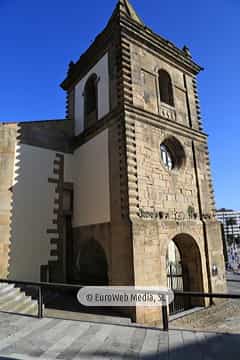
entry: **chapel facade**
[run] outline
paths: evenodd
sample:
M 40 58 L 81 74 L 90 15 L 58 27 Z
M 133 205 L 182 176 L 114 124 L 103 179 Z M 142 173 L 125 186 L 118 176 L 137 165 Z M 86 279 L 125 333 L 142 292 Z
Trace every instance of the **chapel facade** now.
M 61 85 L 66 94 L 66 118 L 61 120 L 20 123 L 0 124 L 0 277 L 21 280 L 60 282 L 88 285 L 174 286 L 174 276 L 182 275 L 182 290 L 212 292 L 224 292 L 226 288 L 221 229 L 216 217 L 207 141 L 207 135 L 203 132 L 197 86 L 197 75 L 203 69 L 194 62 L 188 47 L 181 49 L 150 30 L 143 22 L 127 0 L 120 0 L 105 28 L 76 63 L 70 62 L 67 75 Z M 137 308 L 127 310 L 137 322 L 154 324 L 162 320 L 159 309 Z M 188 306 L 199 305 L 199 301 L 193 300 Z

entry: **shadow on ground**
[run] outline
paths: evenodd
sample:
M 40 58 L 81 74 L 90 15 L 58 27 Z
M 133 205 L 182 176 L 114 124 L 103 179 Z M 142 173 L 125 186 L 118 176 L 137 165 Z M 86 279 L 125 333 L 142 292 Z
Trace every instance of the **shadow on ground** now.
M 87 307 L 80 304 L 77 299 L 77 291 L 69 290 L 65 291 L 54 291 L 54 294 L 50 292 L 46 292 L 44 298 L 44 303 L 46 308 L 59 310 L 71 312 L 75 312 L 92 314 L 101 315 L 111 316 L 124 317 L 128 317 L 121 312 L 121 311 L 116 308 L 110 307 Z
M 211 360 L 224 360 L 235 357 L 237 360 L 240 356 L 240 349 L 239 347 L 240 335 L 225 334 L 217 335 L 215 334 L 207 335 L 203 333 L 197 335 L 199 341 L 195 342 L 191 341 L 191 338 L 187 332 L 182 333 L 180 331 L 170 334 L 168 339 L 168 343 L 166 344 L 160 342 L 157 351 L 153 352 L 138 348 L 137 344 L 132 344 L 126 353 L 119 353 L 119 346 L 124 348 L 124 344 L 116 343 L 112 345 L 113 348 L 108 350 L 104 349 L 100 349 L 94 352 L 86 352 L 82 351 L 80 354 L 80 358 L 89 359 L 99 359 L 103 358 L 110 359 L 126 359 L 130 360 L 135 359 L 154 360 L 156 359 L 167 360 L 198 360 L 202 359 Z M 71 353 L 71 349 L 67 355 L 67 359 L 71 359 L 77 354 Z M 115 346 L 116 351 L 113 350 Z

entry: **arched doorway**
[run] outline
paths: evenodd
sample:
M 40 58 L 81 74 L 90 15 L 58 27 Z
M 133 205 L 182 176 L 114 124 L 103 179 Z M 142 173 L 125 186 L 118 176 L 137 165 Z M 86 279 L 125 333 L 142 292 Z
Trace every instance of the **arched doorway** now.
M 76 267 L 77 271 L 76 278 L 77 282 L 83 285 L 88 286 L 101 286 L 108 285 L 108 265 L 106 255 L 104 250 L 102 246 L 95 240 L 92 238 L 83 243 L 80 247 L 76 259 Z
M 194 238 L 186 234 L 179 234 L 170 241 L 167 252 L 166 258 L 167 272 L 168 286 L 174 290 L 185 291 L 203 292 L 203 282 L 201 258 L 200 250 Z M 170 306 L 170 314 L 175 314 L 196 306 L 201 306 L 204 304 L 203 299 L 183 297 L 178 295 Z

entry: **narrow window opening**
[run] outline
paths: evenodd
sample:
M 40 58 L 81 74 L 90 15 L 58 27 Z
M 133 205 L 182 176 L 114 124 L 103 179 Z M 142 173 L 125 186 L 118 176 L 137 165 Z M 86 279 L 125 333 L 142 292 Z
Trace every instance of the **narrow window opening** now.
M 170 77 L 168 73 L 164 70 L 160 70 L 159 73 L 159 80 L 160 98 L 161 102 L 162 102 L 171 106 L 174 106 L 173 91 L 172 82 Z
M 84 116 L 85 128 L 87 128 L 94 124 L 97 120 L 98 112 L 98 108 L 97 103 L 98 105 L 97 90 L 97 75 L 93 73 L 87 81 L 85 86 L 84 93 Z

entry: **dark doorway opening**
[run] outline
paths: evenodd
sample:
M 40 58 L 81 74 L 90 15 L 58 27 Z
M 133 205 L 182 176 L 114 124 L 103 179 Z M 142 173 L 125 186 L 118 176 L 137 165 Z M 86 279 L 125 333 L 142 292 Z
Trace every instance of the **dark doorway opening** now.
M 87 286 L 107 286 L 109 282 L 108 277 L 108 264 L 105 252 L 102 246 L 93 238 L 91 238 L 80 244 L 76 258 L 75 275 L 75 279 L 79 284 Z

